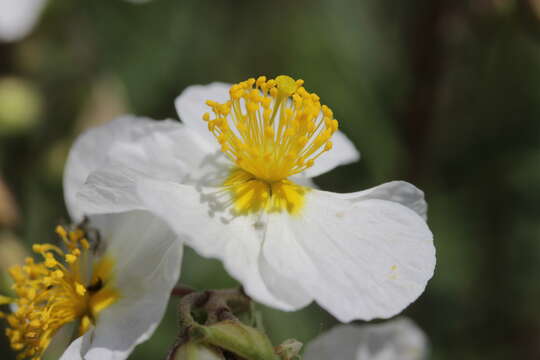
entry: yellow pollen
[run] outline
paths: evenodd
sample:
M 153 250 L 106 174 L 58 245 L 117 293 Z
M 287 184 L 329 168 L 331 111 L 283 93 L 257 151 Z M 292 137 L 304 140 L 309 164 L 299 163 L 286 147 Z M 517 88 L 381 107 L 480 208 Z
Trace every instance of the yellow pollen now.
M 18 359 L 41 359 L 56 332 L 64 325 L 80 319 L 80 334 L 84 333 L 95 321 L 100 311 L 117 301 L 119 294 L 111 284 L 113 265 L 112 259 L 107 259 L 105 269 L 99 262 L 93 266 L 92 283 L 85 285 L 83 281 L 89 277 L 85 275 L 86 264 L 81 261 L 88 258 L 85 254 L 90 247 L 84 230 L 79 228 L 71 230 L 58 225 L 56 232 L 65 245 L 65 250 L 53 244 L 34 244 L 32 250 L 42 257 L 42 261 L 35 261 L 31 258 L 27 258 L 24 266 L 14 266 L 8 270 L 14 283 L 12 287 L 16 296 L 11 298 L 0 295 L 0 304 L 14 303 L 17 310 L 11 313 L 0 312 L 0 318 L 5 318 L 8 325 L 6 332 L 12 348 L 19 352 Z M 95 273 L 99 274 L 99 282 L 94 283 Z
M 273 79 L 268 80 L 263 76 L 232 85 L 229 91 L 230 100 L 221 104 L 211 100 L 206 101 L 213 114 L 205 113 L 202 120 L 208 122 L 208 127 L 219 143 L 223 152 L 239 167 L 257 179 L 269 183 L 280 181 L 299 173 L 312 166 L 317 158 L 332 148 L 330 139 L 338 127 L 338 122 L 334 119 L 332 109 L 320 103 L 320 99 L 316 94 L 308 92 L 303 86 L 303 81 L 294 79 L 283 74 Z
M 81 284 L 77 282 L 75 282 L 75 289 L 77 294 L 81 296 L 84 296 L 86 293 L 86 288 Z
M 65 257 L 66 262 L 72 264 L 77 260 L 77 255 L 71 254 L 67 254 Z

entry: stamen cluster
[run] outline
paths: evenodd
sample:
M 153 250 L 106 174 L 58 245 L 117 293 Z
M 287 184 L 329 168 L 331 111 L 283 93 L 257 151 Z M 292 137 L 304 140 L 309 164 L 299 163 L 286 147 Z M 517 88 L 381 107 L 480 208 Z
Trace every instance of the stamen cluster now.
M 287 76 L 282 75 L 268 81 L 264 75 L 256 79 L 252 78 L 234 85 L 230 89 L 230 100 L 222 104 L 209 100 L 205 103 L 212 108 L 214 117 L 209 113 L 204 114 L 203 120 L 208 122 L 208 127 L 221 146 L 221 150 L 239 167 L 259 179 L 269 182 L 275 182 L 299 173 L 312 166 L 318 157 L 332 148 L 331 136 L 338 128 L 338 121 L 334 119 L 332 110 L 327 105 L 321 105 L 319 96 L 314 93 L 309 93 L 303 86 L 303 80 L 295 80 Z
M 10 269 L 9 273 L 14 282 L 13 289 L 17 297 L 11 300 L 16 309 L 13 313 L 7 314 L 0 312 L 0 317 L 6 318 L 9 326 L 6 331 L 11 347 L 19 352 L 18 359 L 40 359 L 57 331 L 65 324 L 81 318 L 79 333 L 84 333 L 91 323 L 90 317 L 86 315 L 88 306 L 88 292 L 81 277 L 82 267 L 86 265 L 82 260 L 90 246 L 84 231 L 78 228 L 69 232 L 64 227 L 58 226 L 56 232 L 65 244 L 66 251 L 53 244 L 33 244 L 33 251 L 42 257 L 41 261 L 35 262 L 33 258 L 26 258 L 24 266 L 15 266 Z

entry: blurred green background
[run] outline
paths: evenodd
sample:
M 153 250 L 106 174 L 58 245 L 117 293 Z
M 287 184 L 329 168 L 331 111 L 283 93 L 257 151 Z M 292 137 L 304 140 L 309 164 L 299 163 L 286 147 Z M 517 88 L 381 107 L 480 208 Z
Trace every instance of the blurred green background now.
M 316 179 L 321 188 L 339 192 L 355 191 L 397 179 L 408 180 L 424 190 L 430 207 L 429 222 L 435 237 L 438 262 L 435 275 L 422 297 L 405 311 L 427 333 L 432 345 L 432 359 L 540 359 L 540 0 L 342 0 L 246 1 L 154 0 L 141 6 L 118 0 L 51 0 L 31 34 L 20 42 L 0 43 L 0 269 L 18 260 L 31 243 L 52 240 L 55 223 L 66 215 L 61 186 L 63 164 L 71 143 L 82 130 L 126 112 L 157 118 L 176 118 L 173 100 L 188 85 L 218 81 L 235 82 L 254 76 L 287 74 L 305 80 L 307 89 L 314 91 L 333 109 L 341 127 L 362 151 L 362 160 Z M 336 323 L 330 315 L 314 305 L 293 314 L 264 309 L 266 327 L 276 343 L 292 336 L 306 342 Z M 204 259 L 189 250 L 183 264 L 182 282 L 200 289 L 234 286 L 218 261 Z M 166 318 L 152 339 L 137 348 L 131 359 L 163 359 L 176 334 L 176 299 L 172 299 Z M 4 336 L 0 336 L 0 358 L 14 359 Z

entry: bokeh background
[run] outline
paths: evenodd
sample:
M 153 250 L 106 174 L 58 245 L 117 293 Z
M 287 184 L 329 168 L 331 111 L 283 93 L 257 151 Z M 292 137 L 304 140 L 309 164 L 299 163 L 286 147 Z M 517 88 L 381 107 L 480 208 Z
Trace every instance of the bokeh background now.
M 409 180 L 425 191 L 429 206 L 429 224 L 435 236 L 438 262 L 435 275 L 422 297 L 405 311 L 431 338 L 431 359 L 540 359 L 540 0 L 324 0 L 264 1 L 154 0 L 141 5 L 118 0 L 50 0 L 32 32 L 20 41 L 0 43 L 0 270 L 20 260 L 33 242 L 54 240 L 53 226 L 66 215 L 62 194 L 62 169 L 70 145 L 79 132 L 127 112 L 159 119 L 176 117 L 173 100 L 186 86 L 217 81 L 236 82 L 254 76 L 288 74 L 305 80 L 307 89 L 317 92 L 334 111 L 341 127 L 362 151 L 362 160 L 316 179 L 323 189 L 343 192 L 359 190 L 395 179 Z M 275 343 L 291 337 L 307 342 L 337 322 L 314 304 L 294 314 L 262 308 L 266 327 Z M 183 266 L 181 282 L 200 289 L 235 286 L 218 261 L 205 259 L 188 250 Z M 162 359 L 176 334 L 175 298 L 171 300 L 167 316 L 152 339 L 137 348 L 131 359 Z M 0 359 L 14 359 L 4 336 L 0 336 Z M 1 292 L 10 289 L 5 278 Z

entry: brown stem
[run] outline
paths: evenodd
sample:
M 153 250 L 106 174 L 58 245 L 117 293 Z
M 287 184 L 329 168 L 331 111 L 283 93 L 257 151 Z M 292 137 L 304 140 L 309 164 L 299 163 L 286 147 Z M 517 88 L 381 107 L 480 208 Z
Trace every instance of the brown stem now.
M 171 292 L 171 296 L 183 297 L 184 296 L 192 293 L 196 291 L 196 290 L 187 286 L 181 285 L 179 285 L 174 288 L 173 288 Z
M 240 289 L 228 289 L 226 290 L 220 290 L 212 292 L 208 301 L 205 305 L 205 309 L 208 314 L 207 324 L 211 324 L 217 322 L 225 320 L 230 320 L 237 321 L 237 319 L 234 315 L 229 305 L 235 304 L 244 305 L 249 304 L 250 300 Z

